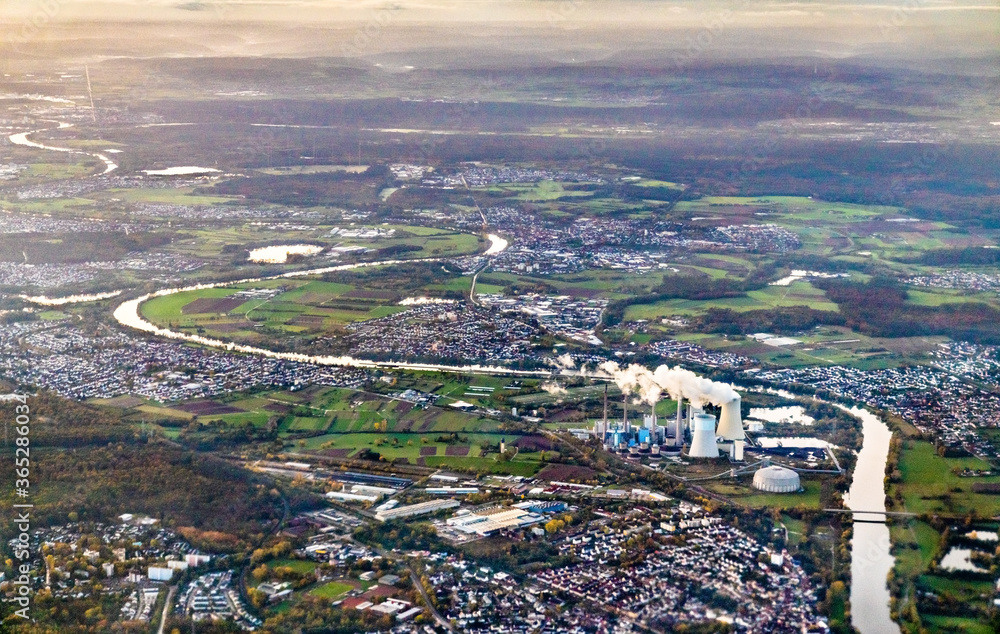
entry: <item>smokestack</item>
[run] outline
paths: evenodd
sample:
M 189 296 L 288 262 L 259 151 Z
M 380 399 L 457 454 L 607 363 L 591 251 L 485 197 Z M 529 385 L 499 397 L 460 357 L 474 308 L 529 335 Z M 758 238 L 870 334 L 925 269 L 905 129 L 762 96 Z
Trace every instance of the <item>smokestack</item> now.
M 623 424 L 627 433 L 629 430 L 629 425 L 627 413 L 627 404 L 628 396 L 626 393 L 623 398 Z
M 606 429 L 608 419 L 608 385 L 606 382 L 604 395 L 603 422 Z
M 688 455 L 694 458 L 717 458 L 719 454 L 718 446 L 716 442 L 715 425 L 715 417 L 709 414 L 699 413 L 694 416 L 694 429 L 691 446 Z
M 688 425 L 693 434 L 694 428 L 694 423 L 695 417 L 699 414 L 703 413 L 703 407 L 699 404 L 689 399 L 688 414 Z
M 721 407 L 718 430 L 718 435 L 728 440 L 743 440 L 745 436 L 741 418 L 741 399 L 738 394 L 736 397 L 730 401 L 723 403 Z
M 657 421 L 655 409 L 655 402 L 651 406 L 651 430 L 650 428 L 651 443 L 655 444 L 657 436 Z
M 677 398 L 677 407 L 675 427 L 675 437 L 674 444 L 677 448 L 683 445 L 683 398 Z

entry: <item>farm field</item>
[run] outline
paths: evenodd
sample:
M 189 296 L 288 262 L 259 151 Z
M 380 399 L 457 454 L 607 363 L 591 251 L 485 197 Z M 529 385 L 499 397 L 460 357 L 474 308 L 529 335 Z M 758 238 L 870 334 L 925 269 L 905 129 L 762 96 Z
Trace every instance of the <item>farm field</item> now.
M 901 474 L 902 484 L 895 485 L 901 489 L 905 511 L 919 513 L 932 513 L 936 512 L 963 515 L 973 511 L 980 516 L 991 517 L 1000 513 L 1000 496 L 974 493 L 972 489 L 974 484 L 1000 484 L 1000 476 L 977 477 L 973 478 L 957 476 L 957 472 L 966 469 L 989 469 L 990 465 L 975 457 L 957 458 L 945 458 L 937 455 L 931 442 L 906 438 L 898 468 Z
M 390 273 L 387 267 L 376 267 L 359 272 L 345 271 L 318 277 L 289 278 L 182 292 L 151 299 L 140 306 L 143 316 L 156 324 L 211 335 L 219 338 L 261 343 L 283 336 L 313 336 L 337 332 L 347 324 L 388 316 L 408 309 L 398 304 L 405 298 L 424 296 L 465 297 L 471 278 L 446 274 L 438 266 L 429 280 L 401 277 L 386 285 L 384 276 Z M 433 265 L 415 264 L 433 269 Z
M 529 475 L 539 471 L 545 458 L 559 455 L 551 442 L 539 436 L 527 436 L 501 431 L 496 421 L 438 406 L 414 407 L 413 403 L 371 393 L 341 388 L 311 388 L 300 393 L 278 390 L 211 400 L 200 399 L 168 405 L 123 401 L 117 406 L 134 409 L 134 416 L 164 425 L 162 432 L 175 440 L 183 431 L 174 426 L 182 423 L 195 439 L 218 425 L 233 429 L 248 425 L 261 430 L 273 426 L 279 438 L 297 451 L 343 459 L 356 457 L 363 451 L 375 452 L 388 462 L 400 460 L 414 465 L 471 469 L 500 474 Z M 469 386 L 460 382 L 436 383 L 427 380 L 427 386 L 442 392 L 464 392 Z M 502 440 L 518 451 L 510 462 L 498 462 L 496 452 Z

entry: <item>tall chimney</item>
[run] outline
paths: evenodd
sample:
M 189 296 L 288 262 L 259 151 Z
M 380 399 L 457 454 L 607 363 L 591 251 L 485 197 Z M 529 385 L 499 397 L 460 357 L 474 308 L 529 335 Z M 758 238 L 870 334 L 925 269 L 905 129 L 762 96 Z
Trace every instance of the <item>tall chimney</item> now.
M 679 397 L 677 401 L 677 407 L 675 427 L 675 437 L 674 444 L 677 448 L 683 445 L 683 398 Z
M 630 427 L 627 414 L 627 405 L 628 395 L 624 393 L 623 398 L 623 423 L 626 433 L 630 432 Z
M 655 444 L 657 437 L 657 421 L 655 409 L 656 403 L 651 404 L 651 428 L 650 430 L 651 444 Z

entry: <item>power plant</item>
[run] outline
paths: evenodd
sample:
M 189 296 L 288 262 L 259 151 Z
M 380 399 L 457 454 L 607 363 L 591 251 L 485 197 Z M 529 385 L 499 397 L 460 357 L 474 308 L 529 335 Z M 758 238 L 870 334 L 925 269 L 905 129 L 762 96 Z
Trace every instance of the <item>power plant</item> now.
M 592 433 L 610 451 L 632 454 L 678 454 L 686 443 L 689 447 L 688 456 L 692 458 L 717 458 L 722 450 L 733 459 L 739 461 L 743 460 L 745 436 L 741 415 L 741 397 L 727 384 L 715 382 L 678 367 L 659 366 L 654 372 L 636 364 L 623 368 L 612 361 L 600 366 L 615 382 L 623 393 L 623 418 L 619 421 L 608 421 L 607 386 L 605 390 L 603 418 L 595 423 Z M 654 408 L 664 391 L 677 401 L 677 413 L 672 425 L 660 425 Z M 633 426 L 628 416 L 628 401 L 633 394 L 637 397 L 636 403 L 649 405 L 651 413 L 642 415 L 642 425 Z M 715 417 L 704 412 L 703 402 L 720 406 L 720 415 L 717 427 Z
M 622 415 L 619 420 L 609 420 L 607 384 L 605 388 L 603 418 L 595 422 L 591 430 L 578 430 L 599 440 L 606 450 L 635 459 L 644 457 L 679 456 L 685 446 L 687 459 L 717 459 L 726 455 L 732 463 L 719 473 L 708 475 L 698 473 L 689 478 L 680 476 L 685 481 L 709 480 L 723 477 L 734 478 L 753 473 L 752 488 L 769 493 L 793 493 L 801 490 L 800 473 L 825 474 L 843 474 L 842 470 L 833 451 L 826 451 L 835 468 L 825 469 L 809 464 L 805 466 L 788 466 L 772 464 L 769 456 L 760 457 L 759 447 L 753 454 L 753 462 L 747 464 L 743 453 L 748 442 L 741 414 L 742 398 L 730 385 L 713 381 L 679 367 L 660 366 L 652 371 L 635 363 L 624 367 L 614 362 L 606 362 L 599 367 L 619 388 L 623 394 Z M 664 394 L 677 402 L 676 415 L 669 421 L 658 421 L 656 406 Z M 640 413 L 642 425 L 635 424 L 629 419 L 630 402 Z M 718 418 L 705 410 L 706 404 L 718 407 Z M 649 406 L 648 414 L 643 412 L 644 406 Z

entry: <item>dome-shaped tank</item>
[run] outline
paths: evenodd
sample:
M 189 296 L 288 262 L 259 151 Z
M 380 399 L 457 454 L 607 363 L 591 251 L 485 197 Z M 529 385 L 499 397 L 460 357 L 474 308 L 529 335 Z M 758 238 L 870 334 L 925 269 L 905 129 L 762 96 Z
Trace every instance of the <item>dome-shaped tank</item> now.
M 753 480 L 753 487 L 764 492 L 777 493 L 789 493 L 798 491 L 801 487 L 800 477 L 795 471 L 779 466 L 768 466 L 757 470 L 754 475 Z

